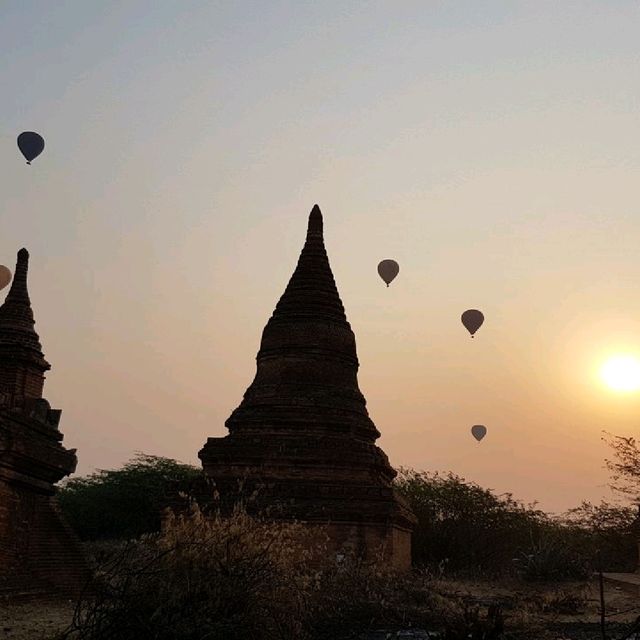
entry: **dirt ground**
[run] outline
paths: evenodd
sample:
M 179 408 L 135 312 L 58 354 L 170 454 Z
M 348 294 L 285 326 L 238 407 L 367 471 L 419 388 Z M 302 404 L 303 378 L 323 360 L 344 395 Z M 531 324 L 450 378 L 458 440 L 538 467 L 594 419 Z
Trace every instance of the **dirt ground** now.
M 21 602 L 10 603 L 0 601 L 0 639 L 5 640 L 52 640 L 64 629 L 68 626 L 73 617 L 74 603 L 68 600 L 47 600 L 43 601 Z
M 585 585 L 581 583 L 568 583 L 549 585 L 530 585 L 519 582 L 495 584 L 444 580 L 438 583 L 438 591 L 463 598 L 480 607 L 486 606 L 494 600 L 502 603 L 505 615 L 506 631 L 522 626 L 533 629 L 535 637 L 541 640 L 588 640 L 601 638 L 599 627 L 599 594 L 597 580 Z M 5 640 L 53 640 L 71 621 L 74 609 L 73 601 L 0 602 L 0 639 Z M 605 582 L 605 609 L 607 616 L 607 635 L 610 640 L 622 638 L 628 626 L 640 616 L 640 596 Z
M 512 637 L 518 637 L 517 629 L 527 629 L 538 640 L 601 640 L 599 581 L 595 579 L 588 583 L 576 583 L 535 584 L 516 582 L 496 584 L 477 582 L 441 582 L 441 591 L 468 598 L 471 603 L 487 605 L 494 601 L 502 605 L 505 618 L 505 630 Z M 626 590 L 605 581 L 604 590 L 606 630 L 608 640 L 622 639 L 640 615 L 640 595 L 632 590 Z M 629 636 L 628 640 L 640 640 L 640 634 Z

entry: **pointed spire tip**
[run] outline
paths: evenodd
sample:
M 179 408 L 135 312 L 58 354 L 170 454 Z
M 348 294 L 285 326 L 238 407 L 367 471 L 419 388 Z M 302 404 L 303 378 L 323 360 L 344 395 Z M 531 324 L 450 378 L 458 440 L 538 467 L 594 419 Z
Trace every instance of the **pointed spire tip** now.
M 29 253 L 26 248 L 23 248 L 18 251 L 17 255 L 16 268 L 16 276 L 18 272 L 23 273 L 25 277 L 28 269 Z
M 322 235 L 323 231 L 323 220 L 321 212 L 319 207 L 316 203 L 312 209 L 309 218 L 308 230 L 308 234 L 318 234 Z

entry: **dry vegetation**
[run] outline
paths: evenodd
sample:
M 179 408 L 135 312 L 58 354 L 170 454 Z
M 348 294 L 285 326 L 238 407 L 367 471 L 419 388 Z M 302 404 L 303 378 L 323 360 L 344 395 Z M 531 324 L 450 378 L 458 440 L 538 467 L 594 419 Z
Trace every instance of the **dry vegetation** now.
M 351 557 L 338 564 L 328 558 L 320 538 L 302 525 L 270 522 L 249 516 L 241 507 L 230 517 L 205 518 L 194 503 L 189 514 L 170 517 L 163 532 L 128 541 L 106 541 L 87 545 L 97 569 L 93 595 L 82 599 L 72 608 L 69 603 L 16 604 L 4 612 L 0 629 L 8 640 L 122 640 L 137 639 L 171 640 L 311 640 L 367 637 L 365 633 L 382 629 L 391 634 L 400 629 L 422 629 L 440 633 L 436 637 L 448 640 L 506 638 L 549 640 L 560 638 L 600 638 L 597 589 L 590 582 L 532 583 L 514 577 L 492 582 L 448 577 L 419 568 L 407 575 L 397 574 L 376 563 L 366 564 Z M 606 594 L 611 639 L 623 638 L 623 632 L 640 612 L 636 598 L 608 586 Z M 619 620 L 627 625 L 613 625 L 617 607 Z M 311 541 L 315 552 L 308 551 Z
M 323 534 L 295 523 L 276 523 L 250 516 L 239 506 L 230 517 L 205 517 L 193 500 L 188 514 L 170 516 L 164 529 L 158 532 L 158 510 L 172 485 L 188 494 L 198 471 L 170 460 L 142 455 L 121 469 L 70 482 L 61 493 L 61 504 L 84 541 L 96 572 L 91 594 L 77 602 L 0 604 L 0 636 L 9 640 L 307 640 L 410 637 L 449 640 L 490 640 L 494 638 L 530 640 L 601 640 L 598 582 L 592 579 L 599 562 L 609 571 L 633 571 L 637 559 L 635 510 L 627 506 L 586 503 L 557 518 L 515 501 L 510 495 L 500 496 L 456 476 L 403 471 L 396 482 L 419 518 L 413 539 L 414 571 L 398 575 L 382 564 L 345 557 L 341 562 L 327 553 Z M 639 595 L 605 584 L 606 640 L 637 640 L 631 632 L 640 611 Z M 640 494 L 640 452 L 632 439 L 612 440 L 617 462 L 608 462 L 615 477 Z M 425 630 L 423 635 L 408 636 L 406 629 Z
M 449 609 L 472 612 L 477 609 L 481 616 L 486 616 L 489 603 L 497 602 L 501 604 L 505 621 L 505 638 L 552 640 L 567 638 L 574 640 L 602 640 L 599 628 L 598 591 L 596 583 L 571 582 L 562 584 L 530 584 L 515 580 L 496 583 L 468 580 L 428 579 L 422 574 L 424 581 L 415 588 L 412 595 L 424 606 L 433 606 L 434 600 L 445 611 Z M 55 640 L 72 621 L 75 605 L 68 602 L 17 603 L 0 609 L 0 636 L 9 640 Z M 622 638 L 638 615 L 638 597 L 607 584 L 605 589 L 608 617 L 607 627 L 609 640 Z M 373 629 L 384 629 L 390 632 L 400 627 L 381 621 L 367 626 Z M 385 638 L 386 634 L 371 634 L 371 638 Z M 421 593 L 428 587 L 430 593 L 427 597 Z M 107 553 L 103 548 L 99 552 L 103 557 Z M 409 620 L 402 626 L 407 630 Z M 429 630 L 435 627 L 422 627 Z

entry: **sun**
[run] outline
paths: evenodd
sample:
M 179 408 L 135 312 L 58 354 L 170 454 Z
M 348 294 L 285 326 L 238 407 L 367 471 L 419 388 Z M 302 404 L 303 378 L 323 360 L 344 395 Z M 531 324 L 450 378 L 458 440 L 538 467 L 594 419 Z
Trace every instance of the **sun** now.
M 640 361 L 635 357 L 628 355 L 621 355 L 612 357 L 604 363 L 600 371 L 601 378 L 607 386 L 616 391 L 625 392 L 635 391 L 640 389 Z

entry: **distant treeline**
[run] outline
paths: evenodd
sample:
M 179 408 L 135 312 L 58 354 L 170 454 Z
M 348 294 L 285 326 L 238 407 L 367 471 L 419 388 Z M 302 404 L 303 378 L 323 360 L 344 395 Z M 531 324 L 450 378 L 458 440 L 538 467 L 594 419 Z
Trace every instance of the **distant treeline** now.
M 419 522 L 413 534 L 413 559 L 416 564 L 439 569 L 447 574 L 495 576 L 514 573 L 529 579 L 552 580 L 587 578 L 597 567 L 599 551 L 603 567 L 609 571 L 634 571 L 637 560 L 637 545 L 634 523 L 635 511 L 632 507 L 611 505 L 605 502 L 595 505 L 585 502 L 560 517 L 553 517 L 536 508 L 514 500 L 511 494 L 499 496 L 453 474 L 421 473 L 411 470 L 402 470 L 397 480 L 397 488 L 409 501 Z
M 418 520 L 413 536 L 413 563 L 449 575 L 496 575 L 517 574 L 528 579 L 549 579 L 553 580 L 585 578 L 597 569 L 599 558 L 604 569 L 610 571 L 634 571 L 637 563 L 636 510 L 629 506 L 618 506 L 603 502 L 597 506 L 586 502 L 558 518 L 513 499 L 512 494 L 498 495 L 451 473 L 445 475 L 402 469 L 396 481 L 396 488 L 409 502 Z M 160 530 L 160 514 L 178 491 L 188 495 L 202 476 L 201 469 L 169 459 L 139 453 L 120 469 L 99 471 L 86 477 L 68 479 L 58 492 L 58 501 L 67 519 L 83 541 L 130 539 Z M 628 454 L 629 440 L 622 439 Z

